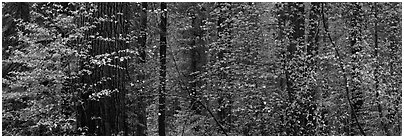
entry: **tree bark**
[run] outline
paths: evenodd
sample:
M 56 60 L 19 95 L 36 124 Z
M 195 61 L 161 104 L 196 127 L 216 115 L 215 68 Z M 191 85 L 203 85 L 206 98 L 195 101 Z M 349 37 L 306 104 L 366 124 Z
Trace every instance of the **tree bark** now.
M 361 116 L 360 115 L 360 113 L 363 103 L 363 93 L 361 89 L 360 64 L 360 57 L 359 57 L 362 50 L 362 46 L 357 44 L 362 39 L 360 38 L 361 32 L 361 25 L 360 25 L 363 19 L 362 18 L 360 14 L 361 8 L 361 6 L 357 3 L 353 3 L 352 8 L 351 6 L 352 13 L 351 17 L 349 21 L 349 26 L 351 27 L 349 39 L 349 42 L 351 50 L 352 69 L 351 71 L 352 81 L 351 90 L 353 107 L 352 111 L 355 112 L 357 117 Z M 355 135 L 356 133 L 355 131 L 351 130 L 349 135 Z M 351 123 L 349 128 L 354 128 L 355 124 Z M 352 121 L 350 122 L 355 122 L 356 121 Z
M 286 60 L 287 64 L 286 73 L 286 90 L 288 94 L 289 99 L 289 103 L 292 104 L 296 102 L 297 90 L 296 86 L 297 82 L 296 83 L 297 74 L 303 72 L 297 70 L 295 66 L 299 66 L 297 62 L 298 46 L 303 45 L 304 41 L 304 36 L 305 32 L 304 25 L 305 21 L 304 14 L 304 7 L 303 3 L 286 3 L 287 9 L 286 13 L 290 16 L 286 16 L 286 21 L 289 21 L 293 31 L 289 33 L 288 37 L 291 41 L 287 48 Z M 300 130 L 301 127 L 305 128 L 302 118 L 305 116 L 299 111 L 301 109 L 295 109 L 298 107 L 291 107 L 290 114 L 294 119 L 289 120 L 288 124 L 289 128 L 286 130 L 289 135 L 302 135 L 302 132 Z M 300 120 L 297 122 L 292 120 Z
M 191 94 L 192 98 L 191 103 L 192 107 L 190 108 L 195 111 L 195 113 L 199 115 L 202 113 L 201 110 L 202 108 L 200 104 L 196 102 L 196 98 L 197 99 L 201 100 L 201 94 L 197 87 L 201 87 L 200 86 L 201 81 L 197 79 L 197 77 L 200 71 L 202 71 L 202 67 L 205 61 L 205 50 L 203 46 L 203 32 L 201 27 L 203 24 L 202 20 L 206 17 L 205 16 L 201 8 L 200 8 L 195 5 L 191 5 L 195 7 L 193 7 L 193 11 L 191 11 L 191 15 L 192 25 L 191 34 L 190 53 L 191 64 L 189 72 L 190 80 L 189 85 L 190 83 Z
M 146 50 L 147 30 L 147 11 L 148 3 L 146 2 L 142 2 L 141 4 L 142 10 L 141 8 L 140 27 L 140 36 L 138 40 L 139 44 L 138 53 L 139 51 L 139 58 L 138 63 L 144 65 L 146 62 Z M 138 123 L 137 125 L 136 134 L 140 136 L 146 136 L 147 125 L 146 108 L 146 99 L 143 86 L 139 90 L 139 92 L 137 108 L 138 109 L 137 114 Z M 142 71 L 140 75 L 139 73 L 138 79 L 140 83 L 143 83 L 145 79 L 145 73 L 144 75 Z
M 96 3 L 98 7 L 98 10 L 93 17 L 104 17 L 104 15 L 110 16 L 115 15 L 114 21 L 101 21 L 101 23 L 97 25 L 95 29 L 91 30 L 85 39 L 91 42 L 91 47 L 88 51 L 93 58 L 98 55 L 115 52 L 116 55 L 107 58 L 112 58 L 111 64 L 113 66 L 103 65 L 99 66 L 95 64 L 92 68 L 84 67 L 92 72 L 91 74 L 84 75 L 81 79 L 84 86 L 81 96 L 78 112 L 78 127 L 88 135 L 116 135 L 121 134 L 126 131 L 125 120 L 124 98 L 126 91 L 124 88 L 125 82 L 124 75 L 125 77 L 125 70 L 121 68 L 126 67 L 127 62 L 118 58 L 113 58 L 115 56 L 124 57 L 124 53 L 118 52 L 121 50 L 127 49 L 128 46 L 125 40 L 117 39 L 120 37 L 126 37 L 127 31 L 125 20 L 127 15 L 127 3 Z M 109 38 L 114 41 L 106 41 L 102 39 L 87 37 L 95 34 L 99 32 L 99 36 L 103 38 Z M 99 98 L 93 97 L 99 93 L 104 90 L 113 91 L 109 94 L 100 96 Z M 93 20 L 84 19 L 82 23 Z
M 165 110 L 166 90 L 166 60 L 167 40 L 166 38 L 167 34 L 167 4 L 163 2 L 161 4 L 161 13 L 162 11 L 160 18 L 161 18 L 160 27 L 160 51 L 159 49 L 160 57 L 160 81 L 159 96 L 158 125 L 158 130 L 159 136 L 165 136 Z

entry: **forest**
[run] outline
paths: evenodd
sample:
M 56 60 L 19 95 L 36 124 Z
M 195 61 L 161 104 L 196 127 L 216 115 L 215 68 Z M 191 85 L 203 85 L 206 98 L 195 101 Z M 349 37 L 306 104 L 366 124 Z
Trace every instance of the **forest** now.
M 215 136 L 402 136 L 402 64 L 402 3 L 398 2 L 2 2 L 2 136 Z

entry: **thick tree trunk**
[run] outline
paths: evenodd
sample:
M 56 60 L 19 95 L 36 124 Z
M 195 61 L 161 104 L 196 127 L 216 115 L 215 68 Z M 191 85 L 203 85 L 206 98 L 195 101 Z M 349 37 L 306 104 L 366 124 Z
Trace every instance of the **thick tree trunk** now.
M 146 2 L 142 2 L 141 5 L 142 10 L 141 8 L 140 27 L 140 36 L 138 40 L 139 44 L 138 53 L 139 51 L 139 58 L 138 63 L 141 64 L 145 64 L 146 62 L 146 50 L 147 30 L 147 11 L 148 3 Z M 136 132 L 136 134 L 140 136 L 146 136 L 147 125 L 146 108 L 146 99 L 144 89 L 143 87 L 139 89 L 139 94 L 137 102 L 137 110 L 138 108 L 137 115 L 138 122 Z M 145 78 L 145 74 L 139 74 L 138 79 L 140 83 L 144 82 Z
M 167 4 L 163 2 L 161 4 L 161 10 L 162 12 L 160 18 L 161 18 L 160 27 L 160 77 L 160 81 L 159 96 L 158 125 L 158 130 L 159 136 L 165 136 L 165 109 L 166 103 L 165 105 L 166 95 L 166 67 L 166 60 L 167 40 Z
M 107 58 L 112 58 L 111 63 L 114 66 L 103 65 L 99 66 L 95 65 L 91 68 L 84 67 L 93 73 L 82 76 L 82 82 L 84 86 L 81 96 L 79 108 L 77 122 L 78 120 L 78 127 L 88 135 L 116 135 L 121 134 L 126 131 L 125 120 L 124 98 L 126 90 L 124 88 L 125 79 L 124 69 L 121 68 L 126 67 L 126 61 L 112 57 L 116 56 L 121 57 L 125 55 L 119 51 L 127 48 L 127 43 L 123 39 L 117 39 L 121 36 L 125 37 L 127 33 L 125 18 L 127 10 L 127 3 L 96 3 L 98 7 L 98 11 L 95 13 L 95 17 L 104 17 L 104 15 L 112 16 L 115 15 L 114 22 L 107 21 L 103 21 L 99 24 L 87 35 L 86 39 L 91 42 L 91 47 L 89 51 L 91 58 L 101 54 L 111 53 L 115 52 L 116 55 Z M 88 37 L 97 33 L 103 38 L 109 38 L 115 41 L 106 41 L 102 39 Z M 104 95 L 100 93 L 102 91 L 108 91 L 112 93 Z M 97 93 L 102 96 L 97 97 Z

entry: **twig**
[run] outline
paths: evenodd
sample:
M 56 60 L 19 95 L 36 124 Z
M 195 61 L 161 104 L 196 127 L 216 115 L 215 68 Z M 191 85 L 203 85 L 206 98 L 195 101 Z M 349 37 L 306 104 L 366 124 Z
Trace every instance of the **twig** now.
M 362 135 L 366 136 L 365 132 L 364 131 L 359 123 L 356 113 L 352 104 L 351 100 L 349 96 L 349 86 L 347 77 L 347 73 L 343 66 L 342 61 L 340 58 L 341 57 L 338 50 L 337 49 L 336 45 L 332 39 L 332 38 L 328 30 L 328 27 L 325 22 L 324 9 L 324 3 L 322 3 L 321 8 L 322 16 L 322 20 L 325 31 L 327 34 L 328 38 L 333 46 L 336 54 L 336 58 L 337 58 L 340 64 L 339 65 L 339 66 L 343 72 L 344 81 L 346 85 L 345 84 L 345 89 L 347 97 L 348 102 L 350 106 L 351 111 L 358 127 Z

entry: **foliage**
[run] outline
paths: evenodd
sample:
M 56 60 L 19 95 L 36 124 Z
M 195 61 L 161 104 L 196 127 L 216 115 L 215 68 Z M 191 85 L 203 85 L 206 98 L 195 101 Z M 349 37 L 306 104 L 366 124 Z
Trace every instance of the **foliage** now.
M 83 32 L 88 28 L 83 27 L 79 29 L 74 23 L 74 17 L 80 16 L 78 12 L 65 10 L 60 4 L 54 3 L 34 3 L 29 5 L 33 9 L 43 9 L 42 11 L 32 10 L 29 13 L 29 20 L 22 20 L 17 17 L 15 21 L 17 29 L 15 39 L 16 37 L 19 45 L 13 48 L 8 59 L 3 60 L 3 65 L 17 64 L 21 65 L 20 69 L 12 71 L 8 77 L 3 77 L 3 115 L 4 135 L 69 135 L 73 134 L 75 122 L 74 113 L 74 103 L 73 99 L 75 93 L 69 90 L 72 86 L 71 81 L 79 75 L 78 65 L 74 62 L 85 53 L 80 53 L 77 46 L 72 44 L 83 36 Z M 16 107 L 15 103 L 22 105 Z M 5 3 L 8 4 L 16 4 L 14 3 Z M 15 126 L 19 126 L 16 130 Z
M 198 2 L 194 3 L 168 3 L 167 49 L 166 106 L 166 134 L 178 136 L 201 135 L 244 135 L 248 136 L 273 135 L 401 135 L 401 44 L 402 34 L 401 3 L 256 3 L 252 2 L 238 3 L 211 3 Z M 158 135 L 158 117 L 160 77 L 159 49 L 160 45 L 160 3 L 148 3 L 147 14 L 147 28 L 141 28 L 142 8 L 141 3 L 129 3 L 126 11 L 118 16 L 105 17 L 99 13 L 111 14 L 117 11 L 105 11 L 96 3 L 18 3 L 8 2 L 3 4 L 2 95 L 3 108 L 2 113 L 3 135 L 90 135 L 90 127 L 83 127 L 81 118 L 83 106 L 95 117 L 99 114 L 116 114 L 107 110 L 102 110 L 112 96 L 123 91 L 126 95 L 113 100 L 123 100 L 125 105 L 108 105 L 124 110 L 125 131 L 113 135 L 138 135 L 140 110 L 146 110 L 146 135 Z M 146 33 L 145 61 L 140 63 L 141 49 L 140 38 Z M 115 25 L 127 28 L 126 32 L 115 38 L 109 34 L 117 34 L 121 28 L 111 29 Z M 92 74 L 99 75 L 86 83 L 84 79 Z M 96 49 L 98 45 L 111 48 L 102 52 Z M 118 76 L 119 81 L 110 81 Z M 109 28 L 110 33 L 101 28 Z M 139 107 L 139 103 L 144 103 L 143 107 Z

